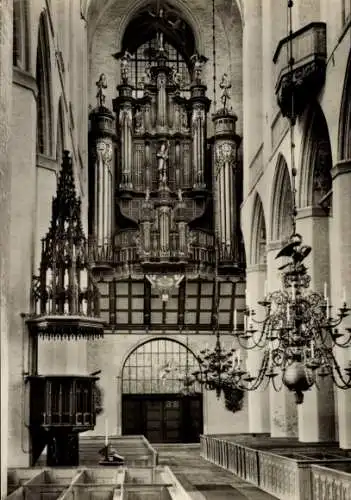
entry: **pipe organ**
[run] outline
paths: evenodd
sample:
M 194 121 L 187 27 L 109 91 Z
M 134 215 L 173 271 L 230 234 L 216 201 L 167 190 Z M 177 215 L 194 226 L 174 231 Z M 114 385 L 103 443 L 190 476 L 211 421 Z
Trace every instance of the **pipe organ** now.
M 113 101 L 115 136 L 111 130 L 113 119 L 110 111 L 108 132 L 100 126 L 102 114 L 107 112 L 99 107 L 90 114 L 92 124 L 90 136 L 91 158 L 95 167 L 90 180 L 91 186 L 89 204 L 95 208 L 90 211 L 93 262 L 98 266 L 108 261 L 114 280 L 132 274 L 147 275 L 204 275 L 213 273 L 216 248 L 220 246 L 219 265 L 222 260 L 226 267 L 231 263 L 239 269 L 243 262 L 239 234 L 236 204 L 240 203 L 235 194 L 236 152 L 240 141 L 235 132 L 236 117 L 225 109 L 213 116 L 215 135 L 211 140 L 207 136 L 207 126 L 210 101 L 206 95 L 207 89 L 201 78 L 201 56 L 195 56 L 188 61 L 189 85 L 184 87 L 181 76 L 168 60 L 167 51 L 158 46 L 150 64 L 145 65 L 141 90 L 136 91 L 127 68 L 128 56 L 122 58 L 121 82 L 117 87 L 118 94 Z M 101 144 L 107 138 L 114 151 L 110 164 L 116 159 L 115 170 L 107 182 L 99 182 L 101 169 L 108 170 Z M 102 201 L 108 200 L 113 210 L 100 209 Z M 109 233 L 110 221 L 114 221 L 113 231 Z M 110 178 L 115 185 L 111 190 Z

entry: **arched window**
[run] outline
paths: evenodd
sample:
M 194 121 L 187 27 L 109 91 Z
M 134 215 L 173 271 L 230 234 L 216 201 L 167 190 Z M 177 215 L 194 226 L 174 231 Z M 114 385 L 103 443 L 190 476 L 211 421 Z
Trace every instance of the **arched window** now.
M 48 156 L 52 155 L 52 124 L 51 101 L 50 70 L 50 63 L 49 40 L 45 12 L 40 15 L 37 52 L 36 73 L 36 79 L 38 88 L 37 107 L 37 151 Z
M 29 48 L 30 46 L 28 38 L 28 7 L 27 0 L 14 0 L 13 7 L 13 65 L 23 70 L 29 70 Z
M 191 28 L 182 16 L 182 14 L 169 4 L 165 4 L 157 11 L 154 6 L 148 5 L 139 11 L 127 27 L 122 40 L 122 49 L 121 53 L 115 55 L 118 58 L 127 51 L 132 55 L 130 66 L 130 81 L 135 88 L 135 97 L 139 97 L 141 93 L 143 78 L 147 65 L 156 62 L 156 56 L 157 40 L 159 35 L 162 34 L 163 46 L 168 59 L 167 64 L 180 74 L 181 82 L 181 86 L 184 92 L 189 91 L 190 79 L 189 69 L 191 66 L 191 57 L 196 52 L 194 35 Z
M 252 235 L 251 264 L 266 264 L 267 250 L 266 246 L 267 244 L 266 226 L 265 221 L 263 209 L 262 202 L 258 194 L 256 197 L 253 214 Z
M 157 38 L 155 37 L 139 46 L 132 56 L 130 62 L 130 82 L 134 87 L 134 97 L 143 97 L 143 84 L 148 66 L 155 65 L 156 59 Z M 189 92 L 190 88 L 190 73 L 186 62 L 181 54 L 178 50 L 166 41 L 164 44 L 165 52 L 168 54 L 167 65 L 172 68 L 180 75 L 182 91 L 183 95 Z
M 198 361 L 192 352 L 184 345 L 176 341 L 162 338 L 149 341 L 137 347 L 130 355 L 127 359 L 124 365 L 122 375 L 122 390 L 123 394 L 150 394 L 171 393 L 175 394 L 182 393 L 184 389 L 183 377 L 190 374 L 195 370 L 199 370 L 199 365 Z M 194 390 L 200 394 L 201 388 L 197 382 L 195 384 Z

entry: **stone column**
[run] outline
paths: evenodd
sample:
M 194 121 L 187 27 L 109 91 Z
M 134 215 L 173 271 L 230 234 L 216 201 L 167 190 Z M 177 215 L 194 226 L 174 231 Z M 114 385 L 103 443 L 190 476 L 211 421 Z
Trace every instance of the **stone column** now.
M 123 190 L 130 190 L 133 188 L 132 179 L 132 163 L 133 159 L 132 152 L 133 115 L 132 113 L 133 101 L 132 92 L 133 88 L 127 84 L 118 85 L 119 96 L 113 101 L 113 109 L 117 115 L 118 123 L 118 129 L 120 140 L 120 159 L 121 163 L 120 182 L 119 188 Z
M 351 227 L 348 215 L 351 213 L 351 159 L 338 162 L 332 169 L 333 185 L 333 215 L 331 223 L 331 246 L 332 258 L 331 303 L 335 306 L 339 306 L 344 287 L 349 308 L 351 301 Z M 337 412 L 340 448 L 351 449 L 351 390 L 337 390 Z M 336 349 L 335 353 L 342 370 L 346 365 L 351 358 L 350 353 L 350 349 Z M 343 322 L 342 327 L 351 327 L 351 318 L 349 315 Z
M 312 252 L 306 262 L 311 278 L 311 282 L 310 287 L 315 291 L 323 294 L 324 286 L 326 282 L 329 290 L 330 255 L 329 254 L 329 218 L 321 207 L 307 207 L 299 210 L 297 221 L 297 232 L 303 236 L 304 244 L 312 246 Z M 333 386 L 331 377 L 319 379 L 320 391 L 314 385 L 305 395 L 303 404 L 298 406 L 298 433 L 300 441 L 313 441 L 317 442 L 322 441 L 332 441 L 335 437 L 334 397 Z
M 112 114 L 107 108 L 99 106 L 90 114 L 91 124 L 90 141 L 91 155 L 93 162 L 93 184 L 94 200 L 92 201 L 93 211 L 92 232 L 98 245 L 102 245 L 111 240 L 113 228 L 114 186 L 114 141 L 115 137 L 114 128 L 114 119 Z
M 215 206 L 216 219 L 215 223 L 219 240 L 220 248 L 220 261 L 236 261 L 240 256 L 235 255 L 234 238 L 238 231 L 237 208 L 236 210 L 237 202 L 235 193 L 234 178 L 234 172 L 236 165 L 236 154 L 238 146 L 240 142 L 240 138 L 235 132 L 235 123 L 238 117 L 225 111 L 214 114 L 213 120 L 215 129 L 214 152 Z
M 280 391 L 276 392 L 271 384 L 269 391 L 270 399 L 270 431 L 272 437 L 297 437 L 298 431 L 297 410 L 293 393 L 283 386 Z M 267 265 L 268 291 L 272 292 L 277 289 L 281 289 L 281 277 L 278 268 L 279 265 L 275 259 L 278 252 L 282 247 L 282 241 L 268 243 L 267 250 Z M 277 383 L 281 385 L 280 379 Z
M 262 433 L 269 432 L 270 426 L 269 388 L 248 392 L 248 406 L 249 428 L 249 433 Z M 259 321 L 263 319 L 264 315 L 265 309 L 257 304 L 264 297 L 266 277 L 266 264 L 257 264 L 247 268 L 247 279 L 246 284 L 250 299 L 250 306 L 254 308 L 256 313 L 255 319 Z M 261 365 L 263 356 L 262 350 L 252 350 L 247 352 L 247 370 L 254 376 L 256 376 Z
M 205 165 L 206 139 L 206 132 L 207 114 L 210 102 L 208 98 L 205 96 L 207 88 L 206 86 L 199 83 L 191 85 L 191 97 L 190 101 L 191 111 L 192 150 L 193 159 L 192 160 L 194 175 L 194 188 L 202 190 L 206 188 L 204 175 Z
M 262 0 L 247 0 L 243 5 L 245 22 L 243 26 L 243 88 L 246 90 L 243 94 L 243 105 L 244 109 L 243 118 L 243 157 L 245 166 L 244 171 L 244 200 L 249 192 L 249 166 L 262 143 L 263 135 L 262 107 L 263 103 L 263 81 L 262 77 L 263 73 L 262 55 L 263 51 L 262 42 Z
M 0 76 L 1 80 L 0 91 L 1 122 L 0 133 L 0 177 L 1 181 L 0 204 L 0 219 L 1 223 L 0 242 L 0 321 L 1 333 L 0 340 L 1 406 L 2 410 L 0 418 L 1 426 L 1 498 L 6 496 L 7 492 L 8 431 L 8 382 L 9 378 L 8 347 L 8 277 L 9 255 L 10 251 L 9 244 L 10 198 L 10 188 L 11 164 L 9 160 L 9 143 L 11 118 L 12 62 L 12 35 L 13 31 L 12 0 L 5 0 L 1 2 L 0 15 Z
M 29 338 L 28 332 L 20 313 L 27 315 L 30 311 L 29 298 L 31 294 L 32 280 L 32 275 L 37 274 L 38 268 L 35 259 L 35 245 L 40 238 L 37 231 L 37 222 L 36 218 L 39 213 L 36 199 L 45 204 L 37 189 L 41 179 L 42 169 L 36 165 L 36 120 L 37 112 L 36 99 L 37 91 L 35 79 L 27 75 L 26 87 L 21 80 L 23 73 L 15 67 L 13 73 L 11 133 L 10 165 L 12 178 L 17 180 L 11 184 L 11 210 L 9 242 L 11 249 L 8 272 L 11 289 L 12 305 L 8 316 L 10 336 L 9 341 L 9 359 L 11 359 L 9 384 L 9 411 L 11 416 L 8 428 L 8 444 L 10 452 L 8 466 L 29 466 L 29 455 L 23 451 L 29 449 L 29 435 L 25 420 L 28 410 L 28 401 L 24 401 L 28 393 L 24 380 L 23 373 L 30 370 L 29 359 L 33 353 L 34 363 L 37 351 L 36 346 L 37 341 Z M 54 181 L 55 175 L 53 171 L 46 170 L 45 174 Z M 49 190 L 44 196 L 49 198 L 54 193 Z

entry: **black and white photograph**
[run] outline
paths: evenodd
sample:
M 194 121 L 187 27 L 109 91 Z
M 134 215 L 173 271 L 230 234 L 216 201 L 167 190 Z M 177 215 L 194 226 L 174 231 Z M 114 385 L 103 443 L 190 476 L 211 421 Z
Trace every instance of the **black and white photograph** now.
M 1 500 L 351 500 L 351 0 L 0 0 L 0 394 Z

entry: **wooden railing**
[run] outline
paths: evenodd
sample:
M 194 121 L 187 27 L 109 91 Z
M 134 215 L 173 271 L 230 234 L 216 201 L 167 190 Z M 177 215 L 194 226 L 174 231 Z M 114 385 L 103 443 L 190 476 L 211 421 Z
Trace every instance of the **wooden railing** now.
M 315 22 L 307 25 L 280 41 L 274 56 L 273 61 L 275 64 L 275 75 L 277 102 L 282 112 L 283 116 L 294 117 L 301 115 L 308 104 L 310 98 L 318 93 L 324 84 L 325 80 L 327 51 L 326 46 L 326 24 L 321 22 Z M 291 59 L 290 48 L 292 51 L 293 59 Z
M 272 446 L 278 446 L 273 450 L 267 452 L 268 447 L 261 438 L 260 445 L 255 448 L 252 436 L 239 435 L 236 442 L 223 437 L 202 435 L 200 439 L 200 452 L 202 457 L 226 469 L 270 494 L 282 500 L 351 500 L 351 460 L 345 451 L 335 449 L 329 453 L 312 451 L 312 447 L 298 442 L 289 444 L 285 447 L 277 442 Z M 315 443 L 315 448 L 321 447 L 324 443 Z
M 229 470 L 241 478 L 246 480 L 258 486 L 259 482 L 258 455 L 257 451 L 237 443 L 211 436 L 200 436 L 200 452 L 201 456 L 214 463 Z
M 259 451 L 258 464 L 260 475 L 260 488 L 270 494 L 283 500 L 311 500 L 311 486 L 309 478 L 310 473 L 309 468 L 309 463 L 299 462 L 289 458 L 267 452 Z
M 342 470 L 332 469 L 328 467 L 317 465 L 312 465 L 311 468 L 312 493 L 313 492 L 312 500 L 347 500 L 351 499 L 351 468 L 350 463 L 343 464 L 339 463 L 338 466 L 340 469 L 345 468 L 348 472 Z
M 289 71 L 289 48 L 290 40 L 292 43 L 292 51 L 294 59 L 294 69 L 300 68 L 302 66 L 315 58 L 326 58 L 326 24 L 322 22 L 314 22 L 302 27 L 291 35 L 286 37 L 279 42 L 272 61 L 275 63 L 276 87 L 278 87 L 280 83 L 281 77 Z

